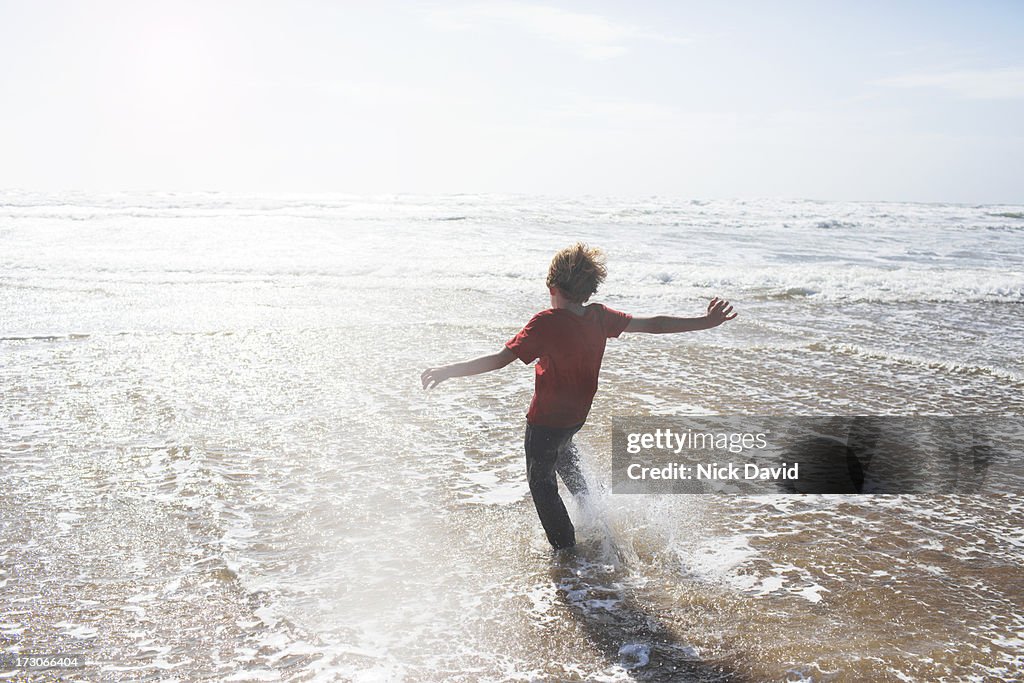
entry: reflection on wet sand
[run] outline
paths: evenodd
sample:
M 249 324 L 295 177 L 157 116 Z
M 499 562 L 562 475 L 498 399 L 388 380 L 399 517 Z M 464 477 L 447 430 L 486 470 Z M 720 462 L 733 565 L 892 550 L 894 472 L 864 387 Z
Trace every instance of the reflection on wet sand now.
M 583 543 L 570 550 L 559 553 L 553 558 L 550 574 L 560 601 L 586 633 L 592 646 L 599 650 L 612 664 L 619 664 L 633 680 L 660 682 L 695 682 L 705 683 L 725 681 L 738 683 L 748 679 L 723 665 L 702 660 L 694 647 L 682 641 L 661 616 L 644 602 L 637 587 L 633 587 L 621 557 L 611 542 L 605 540 L 601 542 Z

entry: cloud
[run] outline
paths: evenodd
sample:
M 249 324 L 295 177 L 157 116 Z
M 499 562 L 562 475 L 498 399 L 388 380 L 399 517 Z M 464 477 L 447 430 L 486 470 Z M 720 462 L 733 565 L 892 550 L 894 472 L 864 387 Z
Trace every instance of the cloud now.
M 675 121 L 679 114 L 674 108 L 653 102 L 641 102 L 583 99 L 578 99 L 558 105 L 549 110 L 550 115 L 554 120 L 579 121 L 612 122 L 623 125 L 631 125 L 650 124 Z
M 639 27 L 620 23 L 601 15 L 569 11 L 560 8 L 536 4 L 497 1 L 464 6 L 460 8 L 434 11 L 430 16 L 431 22 L 437 27 L 448 30 L 470 30 L 486 24 L 500 24 L 528 32 L 564 46 L 586 59 L 603 60 L 626 54 L 630 42 L 645 40 L 682 44 L 688 41 Z
M 279 91 L 285 96 L 295 96 L 301 93 L 312 93 L 333 98 L 355 104 L 371 106 L 399 106 L 421 104 L 430 101 L 441 101 L 442 98 L 435 89 L 420 85 L 345 79 L 300 80 L 290 81 L 267 79 L 250 80 L 245 84 L 249 89 Z
M 983 70 L 960 70 L 928 74 L 907 75 L 878 80 L 874 84 L 892 87 L 907 88 L 928 88 L 944 90 L 967 99 L 1024 99 L 1024 67 L 1009 67 Z

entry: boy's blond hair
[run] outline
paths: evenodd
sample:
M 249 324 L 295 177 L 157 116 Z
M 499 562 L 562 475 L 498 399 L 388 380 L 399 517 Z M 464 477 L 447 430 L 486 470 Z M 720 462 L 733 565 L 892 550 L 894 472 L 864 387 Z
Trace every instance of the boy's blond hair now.
M 550 265 L 547 280 L 547 287 L 557 287 L 568 300 L 577 303 L 582 303 L 588 300 L 596 291 L 607 275 L 604 253 L 599 248 L 592 248 L 584 243 L 578 242 L 574 245 L 563 249 L 554 256 Z

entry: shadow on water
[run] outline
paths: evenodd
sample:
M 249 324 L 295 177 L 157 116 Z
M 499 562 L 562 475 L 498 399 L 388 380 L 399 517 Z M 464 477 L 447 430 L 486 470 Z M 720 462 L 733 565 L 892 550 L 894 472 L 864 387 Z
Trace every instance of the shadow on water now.
M 612 663 L 620 665 L 633 680 L 659 682 L 723 682 L 738 683 L 749 679 L 720 665 L 701 660 L 694 648 L 681 641 L 676 633 L 650 608 L 645 606 L 635 591 L 628 587 L 629 580 L 622 571 L 617 552 L 606 543 L 580 543 L 570 551 L 557 554 L 552 561 L 550 574 L 559 598 L 587 635 L 590 642 Z

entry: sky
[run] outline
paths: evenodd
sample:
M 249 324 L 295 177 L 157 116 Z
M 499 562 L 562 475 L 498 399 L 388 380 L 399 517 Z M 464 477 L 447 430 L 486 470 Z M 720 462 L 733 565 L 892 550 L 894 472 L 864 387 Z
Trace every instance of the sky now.
M 548 2 L 228 1 L 0 0 L 0 188 L 52 191 L 213 191 L 273 193 L 508 193 L 694 198 L 784 198 L 1024 204 L 1024 2 Z

